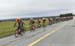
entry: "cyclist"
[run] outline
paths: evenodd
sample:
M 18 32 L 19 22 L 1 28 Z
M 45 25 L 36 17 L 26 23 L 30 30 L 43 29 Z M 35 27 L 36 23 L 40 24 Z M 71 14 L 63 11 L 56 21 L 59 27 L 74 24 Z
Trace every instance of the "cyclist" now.
M 44 19 L 43 17 L 43 27 L 47 26 L 45 25 L 46 21 L 45 17 Z
M 22 35 L 22 31 L 24 34 L 24 23 L 21 18 L 16 18 L 16 23 L 15 21 L 14 28 L 17 24 L 16 34 L 18 34 Z
M 49 25 L 51 25 L 51 19 L 49 18 L 48 17 Z
M 41 27 L 41 23 L 40 19 L 37 19 L 38 27 L 39 29 Z
M 35 23 L 34 19 L 30 19 L 31 31 L 35 30 Z

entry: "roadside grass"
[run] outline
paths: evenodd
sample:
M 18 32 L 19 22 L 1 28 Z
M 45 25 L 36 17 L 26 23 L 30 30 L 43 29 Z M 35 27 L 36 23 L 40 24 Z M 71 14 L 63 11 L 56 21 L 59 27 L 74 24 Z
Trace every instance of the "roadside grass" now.
M 7 21 L 3 22 L 0 22 L 0 38 L 1 38 L 13 35 L 15 34 L 16 27 L 14 27 L 14 25 L 15 21 Z M 29 31 L 31 26 L 32 25 L 30 25 L 28 20 L 24 20 L 25 26 L 24 24 L 25 31 Z M 38 25 L 36 20 L 35 19 L 36 22 L 35 24 L 37 28 Z M 48 25 L 48 19 L 45 24 L 46 25 Z M 41 20 L 41 25 L 43 25 L 42 22 Z

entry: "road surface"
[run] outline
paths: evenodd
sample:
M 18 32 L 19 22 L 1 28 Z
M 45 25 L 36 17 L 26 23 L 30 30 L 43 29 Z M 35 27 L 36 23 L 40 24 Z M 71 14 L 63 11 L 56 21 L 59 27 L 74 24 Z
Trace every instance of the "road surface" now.
M 31 32 L 29 31 L 24 34 L 23 36 L 19 36 L 18 38 L 15 38 L 13 34 L 13 36 L 11 36 L 4 38 L 0 39 L 0 46 L 75 46 L 75 35 L 74 37 L 75 33 L 75 30 L 74 32 L 75 28 L 75 16 L 74 19 L 69 21 L 60 22 L 52 25 L 47 26 L 46 28 L 40 28 L 35 30 L 37 31 Z

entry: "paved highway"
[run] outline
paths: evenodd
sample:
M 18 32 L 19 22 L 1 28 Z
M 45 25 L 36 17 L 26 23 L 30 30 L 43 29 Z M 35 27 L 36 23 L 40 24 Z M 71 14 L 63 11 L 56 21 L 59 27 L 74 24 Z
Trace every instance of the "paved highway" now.
M 71 23 L 66 24 L 65 27 L 62 28 L 55 32 L 51 35 L 48 36 L 39 42 L 34 45 L 37 46 L 75 46 L 75 24 L 74 26 L 75 22 L 71 21 Z
M 31 32 L 29 31 L 24 34 L 23 36 L 19 36 L 18 38 L 15 38 L 13 34 L 13 36 L 11 36 L 4 38 L 0 39 L 0 46 L 75 46 L 75 35 L 74 37 L 75 33 L 75 30 L 74 32 L 75 28 L 75 17 L 73 20 L 62 22 L 57 23 L 46 27 L 47 28 L 40 28 L 35 30 L 37 31 Z

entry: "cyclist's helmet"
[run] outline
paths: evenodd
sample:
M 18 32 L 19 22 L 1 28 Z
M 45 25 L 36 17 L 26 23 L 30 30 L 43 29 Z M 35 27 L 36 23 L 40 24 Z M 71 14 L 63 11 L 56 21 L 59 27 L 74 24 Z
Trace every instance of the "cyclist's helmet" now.
M 21 18 L 16 18 L 16 22 L 20 22 Z

